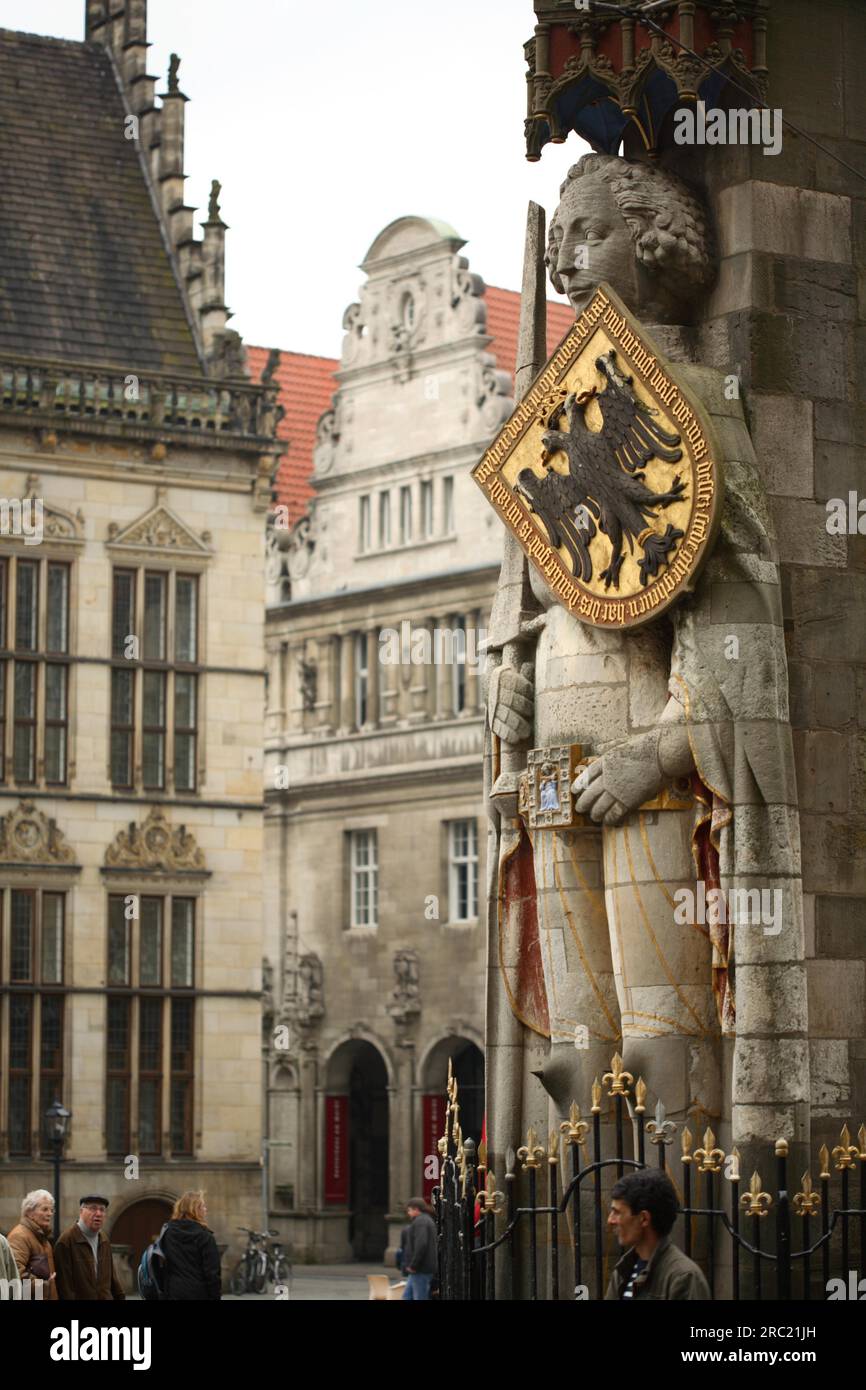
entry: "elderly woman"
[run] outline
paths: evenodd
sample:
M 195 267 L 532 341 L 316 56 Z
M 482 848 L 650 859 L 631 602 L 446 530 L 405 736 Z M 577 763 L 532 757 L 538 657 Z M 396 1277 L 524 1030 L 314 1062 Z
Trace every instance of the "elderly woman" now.
M 54 1199 L 49 1191 L 37 1188 L 23 1198 L 20 1223 L 9 1232 L 8 1242 L 14 1256 L 21 1279 L 42 1280 L 44 1284 L 42 1292 L 43 1299 L 58 1300 L 53 1249 L 49 1236 L 52 1227 L 54 1212 Z
M 3 1235 L 0 1235 L 0 1280 L 11 1282 L 17 1280 L 19 1276 L 16 1262 L 6 1239 Z

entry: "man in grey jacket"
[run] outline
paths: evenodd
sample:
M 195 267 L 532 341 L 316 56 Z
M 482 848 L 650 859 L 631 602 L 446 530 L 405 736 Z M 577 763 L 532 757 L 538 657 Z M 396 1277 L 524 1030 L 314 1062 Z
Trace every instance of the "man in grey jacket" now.
M 711 1296 L 708 1285 L 699 1267 L 672 1243 L 670 1236 L 678 1210 L 677 1196 L 670 1178 L 658 1169 L 645 1169 L 631 1173 L 617 1182 L 612 1191 L 608 1224 L 615 1229 L 619 1243 L 627 1251 L 613 1269 L 605 1300 L 709 1300 Z
M 403 1270 L 406 1276 L 406 1286 L 403 1296 L 403 1300 L 429 1301 L 431 1280 L 438 1268 L 436 1227 L 423 1198 L 411 1198 L 407 1206 L 407 1214 L 411 1221 L 405 1232 L 405 1240 L 403 1244 Z

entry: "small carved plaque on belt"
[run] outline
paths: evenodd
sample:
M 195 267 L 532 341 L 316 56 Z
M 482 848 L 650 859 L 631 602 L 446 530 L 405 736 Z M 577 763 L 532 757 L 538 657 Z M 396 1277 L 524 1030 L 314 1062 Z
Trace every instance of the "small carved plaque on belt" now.
M 584 817 L 576 815 L 571 785 L 580 768 L 583 752 L 581 744 L 570 744 L 529 750 L 527 771 L 520 778 L 518 809 L 531 829 L 556 829 L 569 828 L 584 821 Z

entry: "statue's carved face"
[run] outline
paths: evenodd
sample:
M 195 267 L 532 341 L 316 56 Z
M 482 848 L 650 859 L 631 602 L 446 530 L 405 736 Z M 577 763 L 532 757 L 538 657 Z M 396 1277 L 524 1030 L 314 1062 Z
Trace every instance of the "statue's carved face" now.
M 614 157 L 589 155 L 570 171 L 561 191 L 561 200 L 552 219 L 546 260 L 554 288 L 567 295 L 577 316 L 585 309 L 596 287 L 605 280 L 636 315 L 654 323 L 682 324 L 691 322 L 699 300 L 709 287 L 715 275 L 715 249 L 708 213 L 701 199 L 671 174 Z
M 633 239 L 606 180 L 598 174 L 588 174 L 570 181 L 554 215 L 551 230 L 559 242 L 558 253 L 549 270 L 558 276 L 577 316 L 584 310 L 600 281 L 607 281 L 630 308 L 638 297 L 638 270 Z

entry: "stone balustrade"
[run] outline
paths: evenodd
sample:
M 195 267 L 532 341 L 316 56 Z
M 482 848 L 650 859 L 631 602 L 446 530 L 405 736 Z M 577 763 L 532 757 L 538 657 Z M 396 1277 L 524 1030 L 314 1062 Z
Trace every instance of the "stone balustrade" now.
M 257 449 L 272 443 L 279 413 L 274 390 L 242 382 L 187 377 L 151 372 L 144 374 L 99 366 L 70 368 L 67 363 L 44 361 L 37 363 L 0 355 L 0 422 L 26 417 L 74 432 L 92 431 L 110 433 L 122 426 L 124 436 L 153 437 L 206 435 L 210 447 L 222 438 L 237 449 L 247 441 Z

